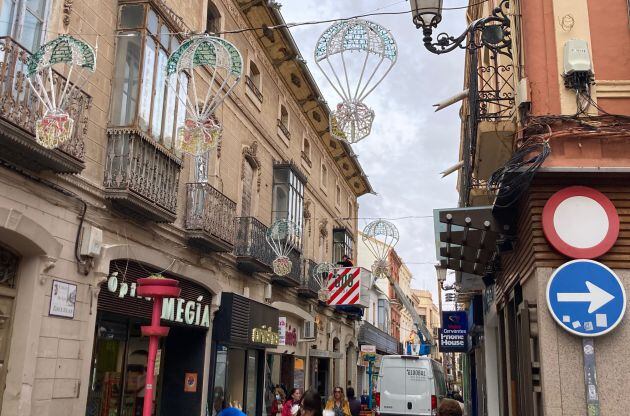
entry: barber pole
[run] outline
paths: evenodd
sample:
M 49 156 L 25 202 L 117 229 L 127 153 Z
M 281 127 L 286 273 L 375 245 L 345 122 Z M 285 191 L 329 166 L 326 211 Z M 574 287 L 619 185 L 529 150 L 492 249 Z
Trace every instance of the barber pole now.
M 327 284 L 328 290 L 330 294 L 327 303 L 332 306 L 344 306 L 348 305 L 357 306 L 363 306 L 361 300 L 361 287 L 362 277 L 367 271 L 359 267 L 348 267 L 336 269 L 328 275 Z

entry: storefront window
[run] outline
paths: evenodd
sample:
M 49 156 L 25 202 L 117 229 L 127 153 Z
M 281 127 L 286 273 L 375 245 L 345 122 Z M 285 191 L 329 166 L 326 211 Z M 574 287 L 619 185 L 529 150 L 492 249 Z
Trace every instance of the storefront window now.
M 258 392 L 258 352 L 254 350 L 248 350 L 247 353 L 247 371 L 246 369 L 247 379 L 246 412 L 247 415 L 256 415 Z
M 212 415 L 217 415 L 224 407 L 235 406 L 241 407 L 248 416 L 256 416 L 260 393 L 258 381 L 259 377 L 259 352 L 255 350 L 247 350 L 236 348 L 229 348 L 225 346 L 217 346 L 214 382 Z

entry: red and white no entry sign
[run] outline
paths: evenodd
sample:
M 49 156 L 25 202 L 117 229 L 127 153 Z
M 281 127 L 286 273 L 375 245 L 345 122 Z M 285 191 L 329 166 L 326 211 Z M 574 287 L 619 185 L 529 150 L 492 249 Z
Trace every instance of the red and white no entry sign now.
M 557 192 L 548 200 L 543 209 L 542 222 L 544 234 L 551 245 L 557 250 L 568 257 L 584 259 L 591 259 L 599 257 L 608 251 L 617 240 L 619 232 L 619 218 L 615 207 L 610 199 L 596 189 L 582 186 L 571 186 Z

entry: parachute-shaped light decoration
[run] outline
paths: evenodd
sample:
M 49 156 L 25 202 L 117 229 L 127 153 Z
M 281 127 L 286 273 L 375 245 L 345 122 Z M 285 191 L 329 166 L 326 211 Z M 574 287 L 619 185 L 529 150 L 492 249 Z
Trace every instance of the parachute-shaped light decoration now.
M 332 272 L 334 274 L 335 269 L 335 265 L 331 263 L 327 262 L 321 262 L 315 267 L 312 272 L 312 279 L 316 282 L 318 289 L 318 299 L 324 302 L 327 301 L 329 296 L 329 292 L 327 286 L 327 282 Z
M 385 277 L 389 271 L 389 267 L 387 259 L 390 251 L 395 247 L 399 240 L 399 232 L 395 225 L 388 221 L 380 219 L 371 222 L 364 228 L 362 240 L 368 249 L 375 257 L 375 261 L 372 267 L 372 272 L 376 278 Z
M 276 220 L 267 231 L 266 235 L 266 239 L 276 256 L 272 263 L 274 273 L 279 276 L 286 276 L 292 271 L 292 263 L 288 256 L 301 239 L 301 230 L 296 224 L 291 221 L 282 219 L 283 220 Z
M 68 101 L 77 88 L 81 89 L 96 66 L 96 53 L 93 47 L 85 42 L 68 35 L 61 35 L 55 39 L 42 45 L 39 50 L 29 57 L 27 64 L 27 80 L 32 90 L 44 107 L 44 115 L 35 122 L 36 141 L 45 148 L 52 149 L 58 147 L 72 137 L 74 122 L 67 111 Z M 58 64 L 68 67 L 67 73 L 64 79 L 53 74 L 53 66 Z
M 362 102 L 389 73 L 397 59 L 397 45 L 389 30 L 376 23 L 361 19 L 337 21 L 320 36 L 315 49 L 315 62 L 333 88 L 343 100 L 330 115 L 330 132 L 333 137 L 354 144 L 370 134 L 375 113 Z
M 243 67 L 242 57 L 238 49 L 231 43 L 224 39 L 205 34 L 191 37 L 185 41 L 169 57 L 166 70 L 169 84 L 173 86 L 177 86 L 177 80 L 183 72 L 190 77 L 191 93 L 186 96 L 185 103 L 188 115 L 183 126 L 178 129 L 176 146 L 182 151 L 196 156 L 201 155 L 217 146 L 222 132 L 222 127 L 214 116 L 214 112 L 230 93 L 238 83 L 242 75 Z M 203 82 L 197 67 L 202 67 L 207 70 L 204 75 L 207 79 Z M 202 97 L 200 93 L 202 84 L 208 84 L 207 92 Z

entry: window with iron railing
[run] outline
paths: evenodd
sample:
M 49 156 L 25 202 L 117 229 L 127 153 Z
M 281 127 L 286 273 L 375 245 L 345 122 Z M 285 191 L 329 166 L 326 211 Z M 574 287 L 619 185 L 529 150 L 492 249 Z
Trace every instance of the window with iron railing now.
M 286 219 L 292 222 L 297 226 L 299 230 L 303 230 L 304 188 L 305 182 L 301 176 L 294 169 L 291 164 L 281 164 L 274 166 L 273 183 L 273 195 L 272 220 Z M 301 239 L 297 243 L 297 247 L 301 247 Z
M 180 41 L 177 36 L 171 33 L 178 32 L 170 28 L 165 20 L 147 3 L 126 3 L 119 6 L 119 15 L 112 95 L 110 122 L 111 127 L 134 127 L 166 148 L 172 150 L 177 127 L 183 125 L 186 112 L 185 106 L 188 84 L 188 75 L 181 73 L 167 81 L 165 69 L 169 54 L 179 47 Z

